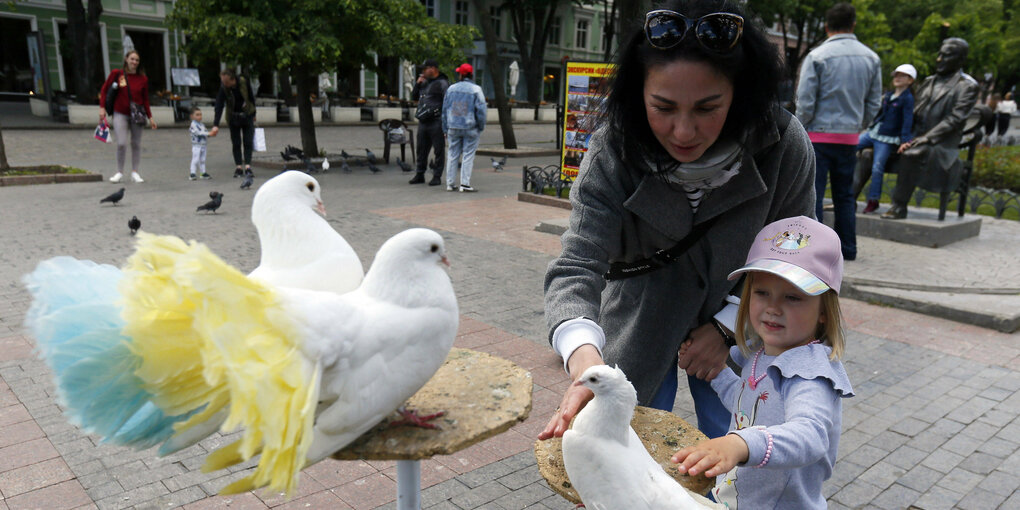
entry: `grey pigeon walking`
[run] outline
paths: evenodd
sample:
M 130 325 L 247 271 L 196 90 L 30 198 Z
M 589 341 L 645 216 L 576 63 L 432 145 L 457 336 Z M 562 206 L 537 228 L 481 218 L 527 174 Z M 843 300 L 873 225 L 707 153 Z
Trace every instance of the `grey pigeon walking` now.
M 109 202 L 116 206 L 119 201 L 123 199 L 125 192 L 125 188 L 121 187 L 117 192 L 113 193 L 106 197 L 100 200 L 100 203 Z
M 396 162 L 403 172 L 409 172 L 413 171 L 412 167 L 400 158 L 396 158 Z
M 340 155 L 341 153 L 341 157 L 345 160 L 349 158 L 350 156 L 346 151 L 342 149 Z
M 141 227 L 141 223 L 137 216 L 133 216 L 128 222 L 131 236 L 135 235 L 140 228 Z
M 382 171 L 375 165 L 370 161 L 368 164 L 368 166 L 372 173 L 378 173 Z
M 212 200 L 200 206 L 196 209 L 196 213 L 200 211 L 212 212 L 215 214 L 217 210 L 220 206 L 222 202 L 223 194 L 218 192 L 213 191 L 209 193 L 213 198 Z
M 490 157 L 494 171 L 499 171 L 503 170 L 507 160 L 508 155 L 504 155 L 502 159 L 500 160 Z
M 352 169 L 351 168 L 345 158 L 342 162 L 341 167 L 343 173 L 352 173 Z
M 250 189 L 251 186 L 253 182 L 253 174 L 246 174 L 244 180 L 240 186 L 240 189 L 246 189 L 244 190 Z
M 366 156 L 367 159 L 370 164 L 374 164 L 378 161 L 374 153 L 367 148 L 365 148 Z

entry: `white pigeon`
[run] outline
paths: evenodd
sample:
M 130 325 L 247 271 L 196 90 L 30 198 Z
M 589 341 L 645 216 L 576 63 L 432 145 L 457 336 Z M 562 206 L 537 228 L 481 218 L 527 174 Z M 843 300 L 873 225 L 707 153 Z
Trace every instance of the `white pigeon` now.
M 457 334 L 459 315 L 453 287 L 443 265 L 448 265 L 443 238 L 434 231 L 417 228 L 398 233 L 383 244 L 359 288 L 347 294 L 273 286 L 245 276 L 198 243 L 140 232 L 137 248 L 122 271 L 66 257 L 45 261 L 29 279 L 35 313 L 27 319 L 69 405 L 67 414 L 83 428 L 108 438 L 129 435 L 131 440 L 117 443 L 144 449 L 172 435 L 160 449 L 160 455 L 219 430 L 238 433 L 239 439 L 208 454 L 203 470 L 224 469 L 258 456 L 254 473 L 225 487 L 220 493 L 234 493 L 268 485 L 272 490 L 294 493 L 300 470 L 338 451 L 395 411 L 434 375 L 446 358 Z M 105 289 L 98 293 L 73 292 L 82 286 Z M 94 319 L 96 312 L 105 310 L 109 319 Z M 139 412 L 155 405 L 162 413 Z M 54 278 L 40 274 L 49 266 Z M 85 294 L 85 303 L 73 302 Z
M 589 367 L 574 384 L 586 386 L 593 391 L 594 397 L 577 415 L 570 429 L 565 432 L 562 439 L 563 463 L 570 481 L 586 507 L 595 510 L 699 510 L 712 508 L 698 502 L 651 457 L 630 425 L 637 402 L 636 391 L 621 370 L 604 365 Z
M 364 275 L 363 267 L 359 258 L 351 246 L 324 218 L 326 211 L 321 199 L 321 188 L 317 180 L 301 171 L 286 171 L 270 179 L 257 190 L 252 207 L 252 221 L 258 231 L 261 247 L 261 262 L 249 276 L 273 285 L 341 293 L 348 292 L 358 287 Z
M 322 172 L 325 173 L 329 170 L 330 166 L 330 164 L 328 160 L 328 158 L 324 158 L 322 164 Z

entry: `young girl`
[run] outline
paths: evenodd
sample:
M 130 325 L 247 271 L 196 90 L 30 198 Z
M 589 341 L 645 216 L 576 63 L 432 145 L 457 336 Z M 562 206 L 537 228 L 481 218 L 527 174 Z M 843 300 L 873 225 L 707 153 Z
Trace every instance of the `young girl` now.
M 198 177 L 197 172 L 201 172 L 200 179 L 211 179 L 211 177 L 206 171 L 206 162 L 207 140 L 209 136 L 216 136 L 208 131 L 202 122 L 202 111 L 197 107 L 193 107 L 191 111 L 191 123 L 189 131 L 192 147 L 192 158 L 190 166 L 190 180 L 195 181 Z
M 766 226 L 754 241 L 745 266 L 730 274 L 731 279 L 747 272 L 737 318 L 737 347 L 730 350 L 731 359 L 742 367 L 740 376 L 727 367 L 710 383 L 731 413 L 730 433 L 681 450 L 673 458 L 681 472 L 718 477 L 712 493 L 716 500 L 732 509 L 739 508 L 827 508 L 821 485 L 830 477 L 836 457 L 841 427 L 841 399 L 853 396 L 852 388 L 839 358 L 844 349 L 838 300 L 843 264 L 839 238 L 833 230 L 818 222 L 804 216 L 780 220 Z
M 912 140 L 911 132 L 913 119 L 914 99 L 910 88 L 917 76 L 917 70 L 911 64 L 902 64 L 895 69 L 892 80 L 894 89 L 883 96 L 881 108 L 870 129 L 860 137 L 857 150 L 873 147 L 871 185 L 867 194 L 867 203 L 863 213 L 867 214 L 875 212 L 878 208 L 882 189 L 884 168 L 893 151 L 901 152 L 907 148 L 903 146 Z

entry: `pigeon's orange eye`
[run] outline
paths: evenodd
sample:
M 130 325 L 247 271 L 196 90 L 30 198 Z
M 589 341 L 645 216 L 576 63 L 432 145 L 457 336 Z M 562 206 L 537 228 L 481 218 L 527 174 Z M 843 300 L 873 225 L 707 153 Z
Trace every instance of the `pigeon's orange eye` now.
M 306 187 L 312 192 L 316 191 L 315 190 L 315 184 L 311 182 L 310 182 L 306 184 Z
M 438 245 L 434 244 L 432 245 L 431 246 L 430 250 L 432 253 L 436 253 L 439 249 Z

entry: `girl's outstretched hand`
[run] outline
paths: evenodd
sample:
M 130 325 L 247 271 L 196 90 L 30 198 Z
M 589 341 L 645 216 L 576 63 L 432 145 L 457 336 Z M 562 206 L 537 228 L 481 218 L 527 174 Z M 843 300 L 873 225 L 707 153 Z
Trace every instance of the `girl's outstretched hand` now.
M 678 469 L 681 473 L 686 473 L 693 476 L 701 473 L 710 478 L 726 473 L 739 463 L 746 462 L 749 454 L 747 445 L 741 437 L 735 434 L 729 434 L 719 438 L 711 439 L 682 449 L 671 458 L 672 462 L 679 464 Z

